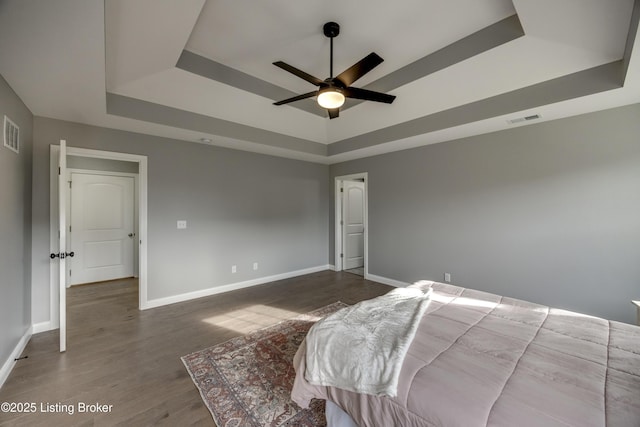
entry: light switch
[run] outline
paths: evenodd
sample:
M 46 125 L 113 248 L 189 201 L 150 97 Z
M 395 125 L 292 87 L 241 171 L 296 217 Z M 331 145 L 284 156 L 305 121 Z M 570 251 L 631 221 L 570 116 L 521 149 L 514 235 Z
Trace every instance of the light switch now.
M 187 227 L 187 221 L 185 220 L 178 220 L 177 223 L 177 229 L 186 229 Z

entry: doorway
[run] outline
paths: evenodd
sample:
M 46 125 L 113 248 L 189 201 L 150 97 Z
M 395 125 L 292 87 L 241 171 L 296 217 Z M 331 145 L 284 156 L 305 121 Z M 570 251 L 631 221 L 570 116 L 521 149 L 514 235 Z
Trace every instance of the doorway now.
M 66 272 L 66 257 L 74 257 L 73 251 L 63 243 L 67 240 L 68 228 L 66 219 L 67 215 L 68 186 L 66 182 L 67 159 L 80 158 L 95 163 L 115 162 L 135 164 L 138 178 L 135 182 L 135 191 L 138 202 L 135 217 L 137 224 L 137 231 L 134 237 L 134 247 L 137 247 L 137 259 L 133 266 L 138 276 L 138 309 L 148 309 L 147 295 L 147 157 L 133 154 L 103 151 L 71 147 L 67 147 L 65 141 L 61 140 L 59 145 L 50 145 L 50 243 L 51 254 L 50 273 L 50 320 L 48 329 L 60 329 L 60 351 L 66 351 L 66 290 L 68 279 Z
M 335 205 L 336 209 L 335 216 L 335 271 L 344 271 L 362 276 L 367 278 L 368 274 L 368 190 L 367 173 L 335 177 Z

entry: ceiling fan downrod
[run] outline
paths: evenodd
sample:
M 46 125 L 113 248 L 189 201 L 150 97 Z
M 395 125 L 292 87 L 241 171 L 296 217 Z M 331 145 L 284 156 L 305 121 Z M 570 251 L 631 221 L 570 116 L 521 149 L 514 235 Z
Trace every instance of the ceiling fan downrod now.
M 323 27 L 323 32 L 326 37 L 330 38 L 330 75 L 329 79 L 333 79 L 333 38 L 339 35 L 340 30 L 340 26 L 335 22 L 326 22 Z

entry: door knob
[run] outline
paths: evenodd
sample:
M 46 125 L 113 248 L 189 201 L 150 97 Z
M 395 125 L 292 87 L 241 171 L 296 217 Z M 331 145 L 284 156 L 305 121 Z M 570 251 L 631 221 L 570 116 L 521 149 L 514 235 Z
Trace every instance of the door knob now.
M 51 259 L 56 259 L 54 258 L 58 257 L 61 259 L 63 259 L 67 257 L 74 257 L 75 253 L 73 251 L 68 253 L 67 252 L 54 254 L 55 253 L 51 253 L 50 256 Z
M 129 232 L 128 237 L 133 238 L 135 235 L 135 233 L 130 233 Z

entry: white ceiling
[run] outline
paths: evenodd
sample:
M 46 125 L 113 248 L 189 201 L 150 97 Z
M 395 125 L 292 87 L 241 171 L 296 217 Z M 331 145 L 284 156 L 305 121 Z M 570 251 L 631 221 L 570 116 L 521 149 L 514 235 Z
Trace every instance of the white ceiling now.
M 206 137 L 216 145 L 324 163 L 331 163 L 513 127 L 506 120 L 536 113 L 542 115 L 538 122 L 640 102 L 640 55 L 636 41 L 637 25 L 631 25 L 634 0 L 425 0 L 351 2 L 328 0 L 322 2 L 233 0 L 0 0 L 0 73 L 35 115 L 197 142 Z M 277 107 L 272 102 L 315 89 L 312 85 L 271 64 L 279 59 L 322 79 L 329 75 L 329 41 L 322 33 L 322 25 L 330 20 L 340 23 L 341 33 L 334 41 L 334 75 L 374 51 L 386 60 L 355 84 L 398 96 L 392 105 L 369 102 L 348 104 L 337 119 L 329 120 L 312 99 Z M 492 45 L 493 35 L 505 28 L 515 34 Z M 193 57 L 203 66 L 196 70 Z M 480 44 L 486 47 L 468 53 Z

